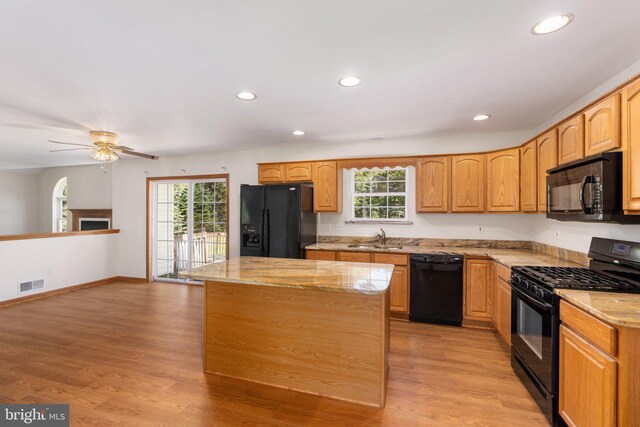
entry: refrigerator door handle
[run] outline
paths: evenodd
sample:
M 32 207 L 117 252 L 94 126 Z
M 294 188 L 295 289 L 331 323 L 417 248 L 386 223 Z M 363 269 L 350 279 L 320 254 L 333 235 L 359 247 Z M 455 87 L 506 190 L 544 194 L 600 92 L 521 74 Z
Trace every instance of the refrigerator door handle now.
M 261 213 L 260 220 L 260 256 L 263 257 L 265 256 L 265 210 L 263 209 Z
M 263 238 L 264 245 L 265 249 L 264 253 L 265 252 L 264 256 L 269 257 L 270 239 L 270 214 L 269 209 L 265 209 L 265 213 L 263 223 L 264 223 Z

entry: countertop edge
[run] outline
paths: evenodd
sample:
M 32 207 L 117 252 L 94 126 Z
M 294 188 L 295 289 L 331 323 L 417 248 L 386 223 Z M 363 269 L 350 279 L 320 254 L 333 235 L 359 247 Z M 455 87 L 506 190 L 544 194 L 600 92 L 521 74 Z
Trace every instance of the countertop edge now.
M 630 321 L 617 318 L 607 314 L 596 308 L 584 302 L 562 289 L 558 289 L 554 291 L 560 298 L 593 316 L 609 324 L 620 327 L 633 328 L 640 328 L 640 320 L 636 321 Z M 600 291 L 592 291 L 601 293 Z

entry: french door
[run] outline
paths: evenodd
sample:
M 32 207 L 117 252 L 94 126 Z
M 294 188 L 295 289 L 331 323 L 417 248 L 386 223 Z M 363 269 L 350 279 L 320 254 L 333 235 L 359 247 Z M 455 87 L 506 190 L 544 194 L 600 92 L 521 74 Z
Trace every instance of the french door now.
M 192 269 L 208 264 L 226 260 L 228 251 L 227 230 L 228 219 L 227 198 L 227 177 L 223 178 L 197 179 L 172 179 L 153 181 L 152 194 L 152 281 L 193 282 L 184 274 Z

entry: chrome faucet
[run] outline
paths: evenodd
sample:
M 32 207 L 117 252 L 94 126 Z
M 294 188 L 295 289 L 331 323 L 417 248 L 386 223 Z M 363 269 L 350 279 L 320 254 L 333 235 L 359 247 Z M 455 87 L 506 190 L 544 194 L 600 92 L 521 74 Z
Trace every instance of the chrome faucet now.
M 374 238 L 378 239 L 380 245 L 385 246 L 387 240 L 385 231 L 382 228 L 380 229 L 381 233 L 374 234 Z

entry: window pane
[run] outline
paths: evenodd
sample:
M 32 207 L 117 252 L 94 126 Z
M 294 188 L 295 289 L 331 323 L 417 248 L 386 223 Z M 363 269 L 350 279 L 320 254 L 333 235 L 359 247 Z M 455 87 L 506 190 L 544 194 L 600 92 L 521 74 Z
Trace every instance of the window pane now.
M 363 181 L 369 181 L 369 180 L 371 176 L 371 172 L 369 171 L 356 171 L 355 174 L 355 178 L 356 182 Z
M 216 204 L 215 205 L 215 215 L 213 219 L 213 221 L 218 222 L 225 222 L 227 221 L 226 214 L 226 204 L 224 203 L 218 203 Z
M 361 208 L 355 208 L 355 217 L 358 218 L 369 218 L 370 216 L 370 210 L 367 208 L 363 208 L 359 207 Z
M 405 182 L 389 182 L 389 192 L 405 192 L 406 190 L 406 186 Z
M 372 207 L 386 207 L 387 205 L 387 196 L 374 196 L 372 197 L 371 198 L 371 203 Z
M 405 196 L 389 196 L 388 201 L 388 206 L 399 206 L 404 207 L 405 205 Z
M 392 181 L 405 181 L 406 179 L 406 170 L 402 169 L 398 170 L 392 170 L 388 171 L 389 180 Z
M 354 206 L 359 207 L 364 206 L 368 207 L 370 205 L 370 201 L 371 197 L 367 196 L 356 196 L 354 199 Z
M 371 172 L 372 176 L 372 180 L 375 181 L 387 181 L 387 171 L 373 171 Z
M 379 219 L 377 218 L 386 219 L 387 217 L 387 208 L 385 207 L 380 207 L 378 208 L 372 208 L 371 211 L 371 218 L 372 218 Z
M 214 186 L 214 201 L 219 202 L 226 202 L 226 183 L 222 182 L 216 182 Z
M 403 208 L 390 208 L 389 211 L 389 218 L 398 219 L 404 219 L 405 217 L 405 209 Z
M 368 181 L 364 181 L 360 182 L 355 182 L 355 192 L 358 193 L 367 193 L 371 192 L 371 183 Z
M 381 193 L 386 193 L 388 190 L 388 186 L 387 182 L 374 182 L 372 185 L 372 192 Z

